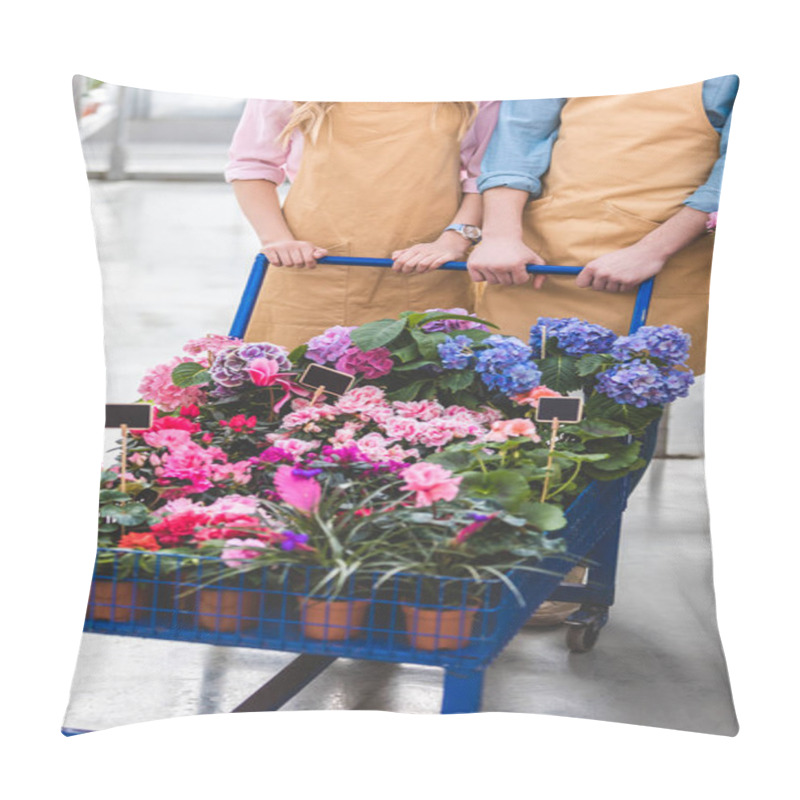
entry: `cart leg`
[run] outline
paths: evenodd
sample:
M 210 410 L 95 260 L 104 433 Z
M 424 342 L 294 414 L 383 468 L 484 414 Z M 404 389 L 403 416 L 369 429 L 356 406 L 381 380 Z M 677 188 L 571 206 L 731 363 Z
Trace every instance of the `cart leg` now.
M 337 657 L 308 654 L 301 654 L 253 694 L 231 711 L 235 712 L 252 712 L 277 710 L 306 686 L 334 661 Z
M 441 714 L 466 713 L 480 712 L 484 674 L 483 669 L 459 669 L 445 668 L 444 689 Z

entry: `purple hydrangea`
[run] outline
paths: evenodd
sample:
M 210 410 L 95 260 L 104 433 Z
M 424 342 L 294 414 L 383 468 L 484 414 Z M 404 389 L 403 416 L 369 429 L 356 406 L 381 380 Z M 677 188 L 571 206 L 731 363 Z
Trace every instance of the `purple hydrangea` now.
M 439 319 L 428 322 L 421 325 L 421 329 L 427 333 L 438 332 L 449 332 L 473 329 L 489 330 L 486 326 L 478 322 L 477 317 L 475 322 L 459 319 Z M 424 313 L 428 313 L 453 314 L 465 316 L 474 316 L 463 308 L 438 308 L 434 309 L 428 309 Z
M 461 335 L 453 337 L 448 337 L 447 341 L 442 343 L 437 346 L 438 352 L 443 366 L 447 369 L 454 369 L 461 370 L 467 368 L 474 360 L 474 354 L 472 349 L 473 341 L 466 336 Z
M 338 361 L 352 345 L 350 333 L 357 326 L 333 326 L 321 334 L 309 340 L 305 357 L 321 365 Z
M 212 392 L 215 397 L 228 397 L 236 394 L 235 389 L 251 381 L 246 371 L 249 362 L 257 358 L 265 358 L 277 361 L 281 371 L 291 369 L 291 364 L 284 348 L 267 342 L 263 343 L 250 343 L 224 349 L 218 352 L 210 369 L 210 375 L 216 385 Z
M 533 350 L 516 337 L 493 335 L 486 338 L 482 344 L 487 348 L 478 353 L 476 368 L 485 384 L 491 389 L 496 389 L 509 396 L 524 393 L 539 385 L 541 378 L 541 373 L 532 359 Z
M 535 352 L 540 352 L 541 348 L 543 329 L 548 339 L 552 337 L 556 339 L 559 348 L 568 355 L 577 356 L 591 353 L 596 354 L 609 352 L 617 338 L 614 332 L 602 326 L 576 318 L 567 318 L 557 319 L 540 317 L 531 329 L 529 342 Z
M 615 344 L 611 351 L 614 357 L 621 360 L 629 360 L 638 356 L 647 355 L 663 360 L 668 364 L 684 364 L 688 356 L 691 343 L 691 336 L 674 325 L 663 325 L 661 326 L 644 326 L 640 328 L 632 335 L 620 337 Z
M 618 403 L 642 408 L 649 405 L 661 405 L 671 402 L 679 397 L 686 397 L 690 387 L 694 382 L 693 373 L 689 370 L 677 370 L 670 367 L 660 367 L 652 363 L 638 360 L 615 366 L 597 375 L 596 390 Z

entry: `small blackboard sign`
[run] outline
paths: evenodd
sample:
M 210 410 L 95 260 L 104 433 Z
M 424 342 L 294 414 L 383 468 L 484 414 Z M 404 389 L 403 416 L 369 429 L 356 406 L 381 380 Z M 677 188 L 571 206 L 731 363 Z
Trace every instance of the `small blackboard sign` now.
M 133 429 L 146 429 L 151 427 L 153 423 L 153 406 L 149 404 L 109 404 L 105 405 L 106 411 L 105 428 L 120 428 L 125 425 Z
M 583 401 L 581 397 L 541 397 L 538 401 L 535 418 L 537 422 L 551 422 L 556 419 L 561 423 L 576 423 L 581 421 Z
M 351 387 L 354 381 L 354 376 L 322 365 L 311 364 L 307 367 L 299 381 L 302 385 L 316 389 L 323 387 L 323 393 L 340 396 L 346 393 Z

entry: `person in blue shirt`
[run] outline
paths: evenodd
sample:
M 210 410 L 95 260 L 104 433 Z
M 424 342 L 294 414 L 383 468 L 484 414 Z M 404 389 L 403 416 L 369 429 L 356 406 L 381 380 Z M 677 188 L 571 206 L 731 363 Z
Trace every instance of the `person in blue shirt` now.
M 476 313 L 501 325 L 501 331 L 525 338 L 538 317 L 578 317 L 626 333 L 633 306 L 633 289 L 646 279 L 657 275 L 648 324 L 675 324 L 692 335 L 690 365 L 698 374 L 704 370 L 708 291 L 713 238 L 706 234 L 717 211 L 732 109 L 739 81 L 731 75 L 696 84 L 628 95 L 503 102 L 496 127 L 483 161 L 478 187 L 484 198 L 483 240 L 471 254 L 468 264 L 473 280 L 485 283 Z M 579 266 L 583 268 L 577 278 L 538 276 L 531 281 L 523 266 L 527 263 Z

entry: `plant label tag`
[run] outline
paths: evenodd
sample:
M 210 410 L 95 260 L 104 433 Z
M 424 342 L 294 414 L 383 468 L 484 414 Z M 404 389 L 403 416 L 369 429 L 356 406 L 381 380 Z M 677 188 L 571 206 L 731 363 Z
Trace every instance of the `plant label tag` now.
M 535 418 L 536 422 L 551 422 L 557 419 L 559 423 L 576 423 L 581 421 L 583 409 L 583 400 L 579 397 L 541 397 L 538 401 Z
M 307 367 L 299 381 L 304 386 L 315 389 L 321 389 L 326 394 L 340 396 L 346 393 L 351 387 L 355 379 L 353 375 L 320 365 L 312 364 Z
M 106 404 L 105 428 L 120 428 L 124 425 L 133 429 L 146 429 L 151 427 L 153 423 L 153 415 L 154 407 L 149 404 L 136 403 L 138 404 Z

